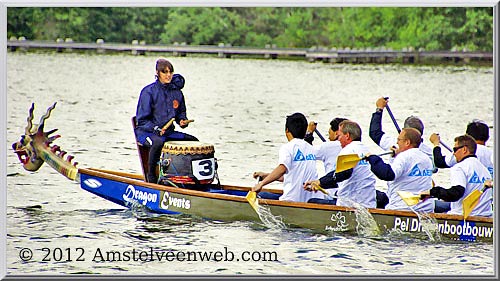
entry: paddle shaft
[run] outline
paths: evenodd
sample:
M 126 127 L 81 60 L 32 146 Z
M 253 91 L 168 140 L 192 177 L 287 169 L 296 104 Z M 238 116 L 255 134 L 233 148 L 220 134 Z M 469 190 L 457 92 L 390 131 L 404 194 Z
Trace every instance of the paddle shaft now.
M 315 132 L 318 136 L 323 142 L 326 142 L 326 140 L 316 128 L 315 128 L 314 132 L 315 130 Z
M 450 152 L 452 152 L 452 149 L 445 144 L 440 140 L 439 143 Z
M 389 106 L 390 105 L 386 105 L 386 107 L 387 111 L 393 122 L 399 134 L 401 131 L 401 130 Z M 445 144 L 440 140 L 440 144 L 444 147 L 450 152 L 452 152 L 452 149 Z M 384 98 L 387 100 L 388 98 L 389 97 Z
M 387 111 L 393 122 L 399 134 L 401 131 L 401 130 L 391 110 L 389 106 L 390 105 L 386 105 L 386 107 Z

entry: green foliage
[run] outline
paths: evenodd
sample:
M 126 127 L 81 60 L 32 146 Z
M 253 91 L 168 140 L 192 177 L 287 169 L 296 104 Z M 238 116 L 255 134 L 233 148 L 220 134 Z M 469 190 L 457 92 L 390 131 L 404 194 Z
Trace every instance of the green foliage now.
M 221 43 L 243 46 L 263 47 L 267 44 L 274 44 L 278 47 L 305 48 L 316 46 L 343 48 L 347 47 L 352 48 L 384 47 L 396 49 L 411 47 L 416 49 L 437 50 L 463 49 L 489 51 L 493 49 L 493 8 L 433 7 L 427 8 L 367 7 L 347 8 L 339 7 L 317 8 L 313 7 L 253 8 L 221 7 L 171 7 L 137 8 L 119 7 L 85 8 L 52 7 L 42 8 L 18 8 L 8 7 L 7 12 L 7 38 L 23 36 L 31 40 L 54 40 L 58 38 L 71 38 L 77 42 L 92 42 L 101 37 L 107 42 L 130 43 L 133 39 L 143 40 L 150 44 L 171 44 L 175 42 L 184 42 L 195 45 L 217 45 Z

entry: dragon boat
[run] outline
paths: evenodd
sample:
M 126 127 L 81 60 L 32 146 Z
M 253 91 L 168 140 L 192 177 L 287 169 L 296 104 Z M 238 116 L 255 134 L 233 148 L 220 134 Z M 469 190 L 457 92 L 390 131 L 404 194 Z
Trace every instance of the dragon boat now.
M 38 125 L 32 123 L 33 118 L 34 104 L 29 109 L 28 124 L 20 140 L 12 145 L 24 169 L 28 171 L 37 171 L 45 162 L 58 172 L 72 181 L 77 181 L 82 189 L 125 207 L 141 206 L 152 212 L 171 215 L 186 214 L 214 220 L 231 221 L 240 220 L 260 222 L 263 214 L 256 212 L 246 199 L 251 187 L 228 185 L 221 184 L 216 174 L 217 163 L 214 157 L 213 146 L 196 142 L 174 143 L 167 142 L 163 149 L 163 154 L 159 167 L 159 183 L 149 183 L 145 181 L 147 165 L 147 148 L 137 144 L 144 174 L 122 172 L 91 168 L 78 168 L 73 156 L 69 155 L 53 142 L 61 135 L 52 135 L 57 129 L 44 132 L 45 123 L 57 103 L 54 103 L 41 118 Z M 460 215 L 438 214 L 426 214 L 425 218 L 420 214 L 414 212 L 339 206 L 309 203 L 287 202 L 276 200 L 258 199 L 259 205 L 264 208 L 287 227 L 308 229 L 317 233 L 335 234 L 340 233 L 360 235 L 360 208 L 368 214 L 377 235 L 392 234 L 414 237 L 431 238 L 429 232 L 435 233 L 440 241 L 463 241 L 492 243 L 494 238 L 493 218 L 469 216 L 465 219 Z M 269 192 L 280 193 L 283 191 L 274 189 L 264 189 Z

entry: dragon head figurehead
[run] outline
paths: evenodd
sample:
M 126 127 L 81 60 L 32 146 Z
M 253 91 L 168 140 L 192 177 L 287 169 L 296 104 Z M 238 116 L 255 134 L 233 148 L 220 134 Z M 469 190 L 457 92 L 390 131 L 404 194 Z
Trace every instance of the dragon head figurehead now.
M 56 139 L 60 137 L 60 135 L 49 136 L 58 130 L 54 129 L 47 132 L 44 132 L 45 121 L 50 117 L 51 111 L 55 108 L 56 103 L 49 107 L 46 113 L 42 116 L 38 125 L 32 123 L 33 120 L 34 102 L 29 111 L 29 115 L 27 119 L 27 125 L 25 129 L 25 134 L 21 136 L 20 140 L 12 144 L 12 148 L 17 155 L 24 169 L 30 171 L 37 171 L 45 161 L 46 162 L 57 171 L 69 178 L 73 180 L 76 178 L 77 173 L 76 162 L 72 164 L 71 161 L 74 157 L 69 155 L 64 159 L 66 152 L 61 150 L 57 145 L 51 146 L 51 143 Z

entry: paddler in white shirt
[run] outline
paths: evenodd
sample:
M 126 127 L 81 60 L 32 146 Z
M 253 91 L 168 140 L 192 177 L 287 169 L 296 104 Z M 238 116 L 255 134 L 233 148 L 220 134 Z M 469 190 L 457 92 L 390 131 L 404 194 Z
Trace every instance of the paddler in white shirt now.
M 463 214 L 462 202 L 469 194 L 475 190 L 482 190 L 485 185 L 485 182 L 489 182 L 492 178 L 488 170 L 478 159 L 475 154 L 477 146 L 475 139 L 468 135 L 463 135 L 455 138 L 453 153 L 458 163 L 451 167 L 450 172 L 450 178 L 451 188 L 445 188 L 436 186 L 420 194 L 427 195 L 449 202 L 452 209 L 446 213 L 450 214 Z M 493 212 L 492 207 L 492 189 L 485 189 L 479 199 L 479 203 L 474 208 L 470 214 L 472 216 L 480 216 L 491 217 Z
M 305 182 L 304 189 L 314 191 L 313 193 L 318 193 L 314 185 L 319 185 L 325 189 L 338 187 L 336 205 L 345 206 L 353 206 L 352 202 L 356 202 L 366 208 L 376 208 L 376 193 L 375 186 L 376 180 L 375 175 L 371 172 L 367 160 L 361 160 L 355 167 L 339 173 L 329 173 L 318 180 Z M 360 126 L 355 122 L 346 119 L 339 124 L 339 131 L 338 140 L 341 142 L 342 149 L 338 155 L 357 154 L 361 159 L 369 153 L 368 147 L 361 143 L 361 138 L 362 132 Z
M 386 151 L 397 145 L 397 141 L 394 137 L 388 136 L 382 129 L 382 113 L 388 102 L 383 96 L 376 101 L 376 111 L 372 115 L 370 123 L 369 135 L 372 140 L 381 148 Z M 424 125 L 420 118 L 414 116 L 410 116 L 405 119 L 403 128 L 416 128 L 423 136 Z M 423 152 L 433 161 L 433 152 L 432 148 L 421 142 L 418 148 Z
M 432 187 L 432 178 L 433 164 L 429 157 L 418 148 L 421 142 L 421 135 L 419 131 L 413 128 L 403 128 L 400 133 L 397 139 L 397 143 L 398 147 L 395 152 L 395 157 L 390 164 L 385 163 L 378 155 L 369 155 L 367 159 L 371 166 L 371 171 L 380 179 L 388 182 L 388 187 L 387 194 L 389 198 L 389 204 L 384 208 L 392 210 L 411 210 L 408 206 L 397 193 L 397 191 L 408 191 L 417 194 L 425 191 Z M 412 207 L 415 211 L 426 212 L 433 212 L 434 208 L 434 200 L 425 200 Z
M 300 113 L 295 113 L 286 117 L 285 134 L 289 143 L 282 145 L 279 151 L 279 164 L 271 173 L 257 172 L 253 174 L 253 178 L 263 178 L 262 181 L 255 185 L 251 190 L 259 193 L 259 198 L 272 199 L 278 199 L 282 201 L 305 202 L 312 198 L 323 198 L 322 194 L 318 194 L 305 191 L 302 187 L 304 182 L 318 178 L 316 167 L 316 159 L 312 145 L 308 143 L 304 140 L 308 124 L 306 117 Z M 281 196 L 268 192 L 260 192 L 264 186 L 277 180 L 283 182 L 283 193 Z
M 478 120 L 474 120 L 467 125 L 466 134 L 472 136 L 476 142 L 477 146 L 475 154 L 480 162 L 487 168 L 493 178 L 494 165 L 492 159 L 493 154 L 492 150 L 485 146 L 489 138 L 489 128 L 487 124 L 482 121 Z M 451 167 L 457 163 L 456 158 L 452 155 L 443 156 L 439 145 L 440 143 L 440 137 L 438 133 L 433 133 L 430 137 L 430 141 L 435 145 L 433 150 L 435 165 L 439 168 L 447 168 Z
M 466 130 L 466 134 L 474 138 L 477 145 L 475 154 L 477 158 L 488 170 L 492 178 L 493 176 L 494 169 L 493 160 L 493 151 L 486 146 L 486 142 L 489 138 L 489 128 L 487 124 L 479 120 L 474 120 L 468 124 Z M 449 168 L 457 164 L 457 160 L 453 154 L 449 155 L 443 155 L 440 145 L 441 140 L 439 134 L 433 133 L 430 137 L 430 142 L 434 144 L 433 153 L 435 166 L 439 168 Z M 436 200 L 435 212 L 446 212 L 450 210 L 450 202 L 444 202 L 441 200 Z

